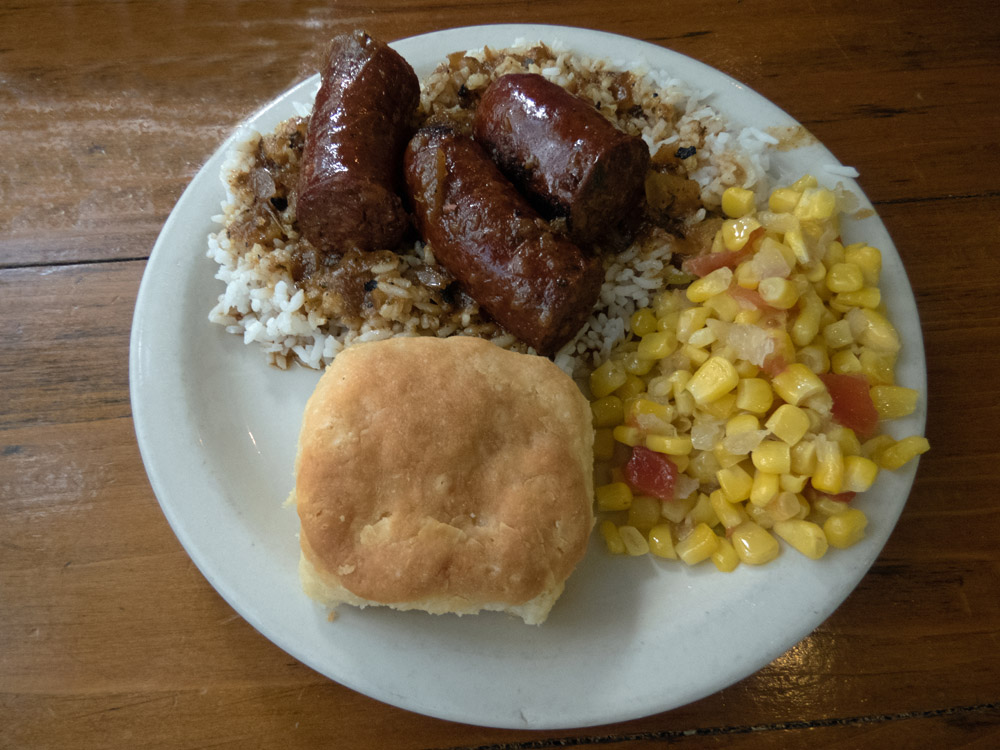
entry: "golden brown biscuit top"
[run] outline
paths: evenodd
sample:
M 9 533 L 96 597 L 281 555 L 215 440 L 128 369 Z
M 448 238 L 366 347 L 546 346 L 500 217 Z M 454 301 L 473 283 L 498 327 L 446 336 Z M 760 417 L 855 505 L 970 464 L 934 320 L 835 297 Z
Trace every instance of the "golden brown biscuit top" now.
M 305 410 L 296 465 L 296 493 L 305 553 L 355 595 L 379 603 L 403 602 L 437 596 L 520 604 L 564 581 L 583 555 L 592 525 L 592 434 L 590 407 L 571 379 L 546 358 L 509 352 L 479 338 L 396 338 L 353 346 L 338 355 L 321 379 Z

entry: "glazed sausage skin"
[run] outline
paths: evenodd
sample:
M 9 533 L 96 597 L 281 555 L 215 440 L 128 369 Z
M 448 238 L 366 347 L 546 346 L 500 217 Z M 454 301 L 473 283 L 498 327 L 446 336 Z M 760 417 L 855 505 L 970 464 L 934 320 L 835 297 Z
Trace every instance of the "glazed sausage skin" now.
M 508 74 L 494 81 L 483 94 L 473 121 L 474 135 L 506 175 L 550 215 L 567 217 L 571 236 L 583 245 L 601 244 L 610 240 L 627 243 L 637 222 L 644 195 L 644 181 L 650 162 L 649 149 L 641 138 L 624 134 L 598 112 L 593 105 L 537 74 Z
M 574 336 L 590 315 L 598 296 L 604 275 L 601 262 L 552 230 L 476 142 L 445 127 L 431 127 L 418 131 L 407 147 L 404 158 L 406 184 L 421 235 L 431 245 L 436 258 L 500 325 L 542 354 L 552 355 Z
M 318 249 L 339 254 L 353 248 L 365 251 L 396 248 L 408 226 L 408 217 L 397 192 L 402 153 L 411 132 L 411 122 L 419 97 L 419 82 L 411 66 L 394 50 L 360 30 L 333 38 L 307 132 L 298 185 L 296 213 L 300 232 Z

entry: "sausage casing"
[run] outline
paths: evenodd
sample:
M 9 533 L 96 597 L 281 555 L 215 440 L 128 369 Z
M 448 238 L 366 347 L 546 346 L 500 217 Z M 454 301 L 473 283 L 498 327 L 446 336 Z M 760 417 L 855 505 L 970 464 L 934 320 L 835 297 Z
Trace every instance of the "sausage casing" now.
M 630 233 L 643 202 L 645 176 L 650 164 L 649 149 L 641 138 L 622 133 L 589 103 L 537 74 L 508 74 L 494 81 L 483 94 L 473 121 L 474 136 L 513 182 L 552 215 L 567 217 L 571 235 L 583 245 L 598 244 Z
M 411 66 L 394 50 L 363 32 L 357 31 L 333 38 L 307 133 L 298 185 L 296 212 L 300 232 L 318 249 L 340 253 L 352 248 L 361 250 L 392 249 L 398 245 L 409 223 L 398 190 L 402 151 L 411 132 L 411 122 L 419 97 L 419 82 Z
M 603 277 L 601 262 L 552 229 L 501 172 L 477 143 L 442 126 L 419 130 L 405 150 L 404 169 L 408 193 L 412 201 L 418 228 L 437 258 L 495 321 L 541 354 L 552 355 L 576 334 L 589 316 L 598 297 Z

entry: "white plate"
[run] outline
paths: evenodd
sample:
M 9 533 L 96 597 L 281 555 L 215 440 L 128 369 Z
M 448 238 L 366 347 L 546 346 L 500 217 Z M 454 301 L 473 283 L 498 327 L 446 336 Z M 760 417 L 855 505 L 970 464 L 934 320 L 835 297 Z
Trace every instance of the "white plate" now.
M 152 486 L 175 533 L 203 574 L 232 607 L 275 644 L 322 674 L 369 696 L 419 713 L 474 724 L 515 728 L 572 728 L 625 720 L 677 707 L 713 693 L 755 672 L 804 638 L 844 600 L 877 557 L 903 507 L 914 476 L 915 462 L 899 473 L 884 473 L 861 503 L 870 519 L 868 538 L 849 551 L 833 551 L 819 562 L 808 561 L 787 547 L 776 561 L 759 569 L 743 566 L 726 576 L 707 564 L 690 570 L 681 564 L 609 557 L 595 542 L 544 626 L 530 627 L 502 613 L 463 618 L 344 607 L 334 624 L 299 590 L 297 514 L 282 504 L 292 487 L 292 466 L 301 412 L 319 374 L 300 367 L 284 372 L 266 366 L 262 352 L 206 320 L 222 288 L 213 263 L 205 257 L 206 238 L 224 195 L 219 173 L 230 138 L 197 174 L 167 221 L 151 255 L 138 296 L 131 341 L 130 380 L 136 433 Z M 667 69 L 696 88 L 715 91 L 712 103 L 735 123 L 763 128 L 797 124 L 788 115 L 736 81 L 700 63 L 657 46 L 614 35 L 565 27 L 509 25 L 452 29 L 403 40 L 393 44 L 423 77 L 450 51 L 488 46 L 509 46 L 515 39 L 561 41 L 582 54 L 625 61 L 644 59 L 652 69 Z M 885 298 L 906 346 L 898 367 L 901 382 L 927 393 L 918 311 L 901 262 L 882 223 L 874 215 L 844 227 L 846 240 L 864 239 L 883 249 Z M 311 78 L 281 96 L 245 123 L 265 131 L 295 113 L 294 103 L 308 104 L 317 82 Z M 819 144 L 774 155 L 784 173 L 822 172 L 819 167 L 837 160 Z M 920 412 L 892 426 L 897 435 L 923 432 L 923 405 Z M 860 195 L 856 183 L 838 178 Z

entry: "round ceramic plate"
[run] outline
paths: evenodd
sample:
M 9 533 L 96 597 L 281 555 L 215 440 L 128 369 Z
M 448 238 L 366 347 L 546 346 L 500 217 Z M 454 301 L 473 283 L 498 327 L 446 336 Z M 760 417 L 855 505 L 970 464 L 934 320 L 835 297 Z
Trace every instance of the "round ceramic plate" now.
M 526 626 L 518 619 L 495 612 L 467 618 L 344 607 L 334 622 L 299 590 L 297 513 L 283 504 L 293 486 L 292 467 L 301 413 L 320 373 L 299 367 L 282 372 L 267 365 L 264 354 L 206 319 L 222 288 L 204 251 L 224 194 L 219 172 L 227 149 L 250 128 L 266 130 L 310 104 L 318 82 L 313 77 L 285 93 L 244 124 L 205 165 L 179 200 L 153 249 L 138 295 L 131 341 L 130 378 L 136 433 L 152 486 L 177 537 L 211 584 L 255 628 L 288 653 L 330 678 L 376 699 L 420 713 L 473 724 L 515 728 L 570 728 L 608 723 L 652 714 L 694 701 L 748 676 L 799 642 L 845 599 L 876 558 L 902 510 L 914 476 L 915 461 L 898 473 L 884 473 L 860 503 L 870 518 L 868 537 L 855 547 L 811 562 L 787 547 L 775 562 L 760 568 L 744 566 L 725 576 L 708 563 L 691 569 L 676 562 L 610 557 L 596 540 L 543 627 Z M 509 46 L 517 40 L 561 42 L 577 53 L 666 70 L 696 89 L 714 91 L 710 102 L 737 126 L 796 127 L 794 119 L 738 82 L 698 62 L 656 46 L 610 34 L 564 27 L 509 25 L 452 29 L 394 42 L 422 78 L 452 50 Z M 846 241 L 865 240 L 883 249 L 885 299 L 906 345 L 897 369 L 901 383 L 927 392 L 918 313 L 901 261 L 874 211 L 864 220 L 845 222 Z M 826 171 L 837 159 L 818 143 L 772 155 L 782 174 L 812 173 L 828 184 L 843 182 L 871 209 L 855 182 Z M 897 435 L 923 432 L 923 411 L 891 426 Z

